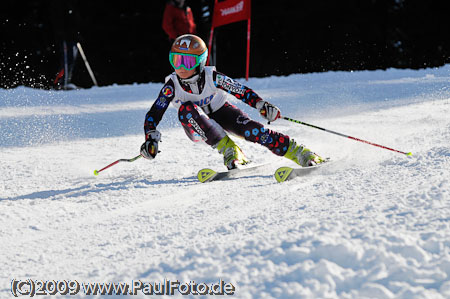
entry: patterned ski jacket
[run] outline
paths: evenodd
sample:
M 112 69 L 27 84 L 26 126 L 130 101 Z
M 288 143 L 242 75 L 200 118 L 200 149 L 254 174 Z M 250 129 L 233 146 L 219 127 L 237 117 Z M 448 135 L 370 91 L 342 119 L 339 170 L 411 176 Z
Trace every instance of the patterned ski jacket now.
M 243 85 L 221 73 L 216 71 L 214 66 L 207 66 L 201 74 L 199 79 L 192 83 L 186 83 L 187 79 L 182 81 L 174 72 L 166 78 L 166 81 L 160 92 L 158 97 L 146 115 L 144 129 L 146 136 L 150 131 L 155 130 L 162 118 L 170 103 L 171 103 L 178 109 L 184 103 L 189 101 L 200 107 L 207 114 L 213 113 L 222 107 L 225 103 L 228 95 L 230 94 L 252 107 L 256 108 L 256 103 L 262 100 L 253 90 Z

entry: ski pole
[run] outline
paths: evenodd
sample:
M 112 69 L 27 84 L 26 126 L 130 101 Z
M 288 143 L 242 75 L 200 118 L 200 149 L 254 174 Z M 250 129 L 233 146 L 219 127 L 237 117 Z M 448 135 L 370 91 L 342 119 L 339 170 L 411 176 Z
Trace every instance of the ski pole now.
M 120 162 L 132 162 L 142 157 L 143 156 L 139 155 L 135 157 L 130 159 L 120 159 L 110 164 L 99 170 L 94 170 L 94 175 L 96 175 L 96 176 L 102 171 L 119 163 Z
M 310 124 L 297 120 L 287 117 L 281 116 L 281 118 L 289 121 L 307 126 L 321 130 L 330 133 L 343 137 L 368 144 L 399 153 L 403 154 L 407 156 L 411 156 L 413 154 L 410 152 L 404 152 L 394 149 L 381 145 L 364 140 L 347 135 L 330 130 L 323 128 Z
M 89 74 L 95 86 L 98 86 L 96 79 L 92 70 L 88 62 L 85 54 L 82 48 L 80 43 L 78 41 L 77 46 L 77 47 L 82 57 Z

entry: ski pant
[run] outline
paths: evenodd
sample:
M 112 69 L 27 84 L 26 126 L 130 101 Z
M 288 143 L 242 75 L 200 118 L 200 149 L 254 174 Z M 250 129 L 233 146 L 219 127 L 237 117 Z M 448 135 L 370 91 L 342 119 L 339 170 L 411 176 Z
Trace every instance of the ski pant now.
M 248 115 L 235 106 L 227 102 L 218 110 L 208 115 L 205 114 L 201 108 L 191 102 L 186 102 L 181 105 L 178 111 L 178 117 L 189 138 L 194 141 L 204 141 L 209 145 L 214 146 L 225 136 L 227 132 L 231 133 L 253 143 L 258 143 L 266 147 L 276 155 L 283 156 L 287 151 L 289 144 L 289 136 L 277 132 L 266 128 L 260 123 L 250 119 Z
M 62 53 L 60 61 L 61 69 L 54 81 L 54 85 L 59 85 L 65 87 L 71 82 L 76 59 L 78 54 L 78 50 L 76 45 L 76 41 L 69 41 L 63 40 L 61 43 L 62 47 L 61 52 Z

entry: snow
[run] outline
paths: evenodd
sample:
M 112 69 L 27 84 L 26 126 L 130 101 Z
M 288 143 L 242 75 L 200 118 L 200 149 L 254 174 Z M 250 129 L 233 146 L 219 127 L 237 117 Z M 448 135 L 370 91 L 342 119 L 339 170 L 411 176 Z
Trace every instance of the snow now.
M 166 279 L 209 284 L 222 280 L 235 286 L 234 298 L 450 298 L 450 65 L 435 69 L 346 72 L 335 72 L 251 79 L 245 83 L 267 100 L 279 106 L 284 115 L 328 129 L 414 154 L 410 157 L 283 120 L 270 124 L 271 128 L 286 133 L 323 156 L 331 157 L 335 162 L 322 172 L 281 184 L 276 183 L 272 175 L 277 167 L 291 164 L 260 146 L 237 139 L 237 143 L 255 163 L 270 163 L 266 168 L 239 178 L 203 184 L 196 182 L 196 172 L 203 167 L 223 169 L 220 155 L 205 145 L 191 143 L 178 123 L 175 109 L 170 107 L 159 128 L 162 132 L 161 152 L 154 161 L 140 159 L 132 163 L 121 162 L 94 177 L 93 172 L 121 158 L 131 158 L 137 155 L 143 139 L 143 119 L 162 85 L 153 83 L 103 87 L 71 91 L 45 91 L 22 87 L 0 91 L 0 169 L 2 180 L 0 189 L 0 298 L 11 297 L 11 280 L 76 280 L 80 282 L 162 282 Z M 255 119 L 263 121 L 251 107 L 233 101 Z M 139 292 L 134 298 L 147 297 Z

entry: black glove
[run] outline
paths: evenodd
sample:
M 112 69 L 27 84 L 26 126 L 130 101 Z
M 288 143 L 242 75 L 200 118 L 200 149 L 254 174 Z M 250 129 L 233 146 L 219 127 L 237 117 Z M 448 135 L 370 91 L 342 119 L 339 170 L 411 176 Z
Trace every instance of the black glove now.
M 143 157 L 151 160 L 155 158 L 158 152 L 158 143 L 161 139 L 161 135 L 159 131 L 155 130 L 149 132 L 146 136 L 146 140 L 141 146 L 140 152 Z

